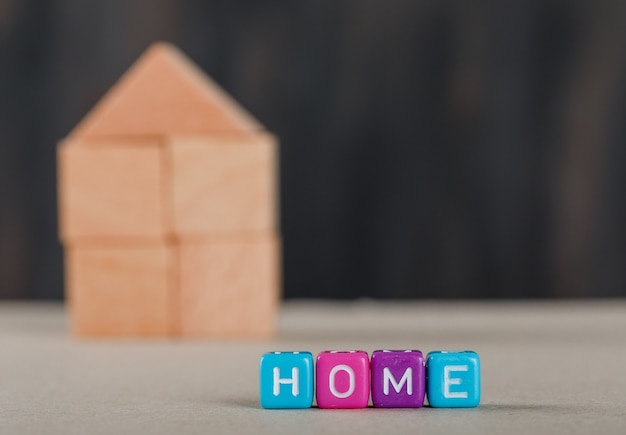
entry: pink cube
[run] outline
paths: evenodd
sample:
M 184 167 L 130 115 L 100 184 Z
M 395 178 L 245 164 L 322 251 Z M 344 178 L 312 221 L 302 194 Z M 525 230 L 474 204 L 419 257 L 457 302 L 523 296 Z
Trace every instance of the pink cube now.
M 321 408 L 365 408 L 368 404 L 370 392 L 370 371 L 369 358 L 367 352 L 361 351 L 324 351 L 317 356 L 316 369 L 316 389 L 317 405 Z

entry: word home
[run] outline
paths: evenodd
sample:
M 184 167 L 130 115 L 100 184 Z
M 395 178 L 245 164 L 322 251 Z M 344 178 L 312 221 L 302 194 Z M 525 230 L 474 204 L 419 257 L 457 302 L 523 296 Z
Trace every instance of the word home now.
M 423 406 L 426 398 L 431 407 L 451 408 L 476 407 L 480 401 L 480 360 L 478 354 L 472 351 L 432 351 L 425 358 L 420 350 L 375 350 L 370 359 L 366 351 L 324 351 L 318 354 L 315 364 L 311 352 L 268 352 L 260 358 L 260 401 L 263 408 L 278 408 L 287 409 L 308 408 L 313 405 L 314 390 L 318 408 L 330 409 L 365 408 L 371 396 L 373 406 L 379 408 L 419 408 Z

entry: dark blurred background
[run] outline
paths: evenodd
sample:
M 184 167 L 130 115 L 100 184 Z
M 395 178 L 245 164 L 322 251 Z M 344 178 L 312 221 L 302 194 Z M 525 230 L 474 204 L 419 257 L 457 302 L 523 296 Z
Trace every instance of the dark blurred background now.
M 284 242 L 284 292 L 286 297 L 467 298 L 626 296 L 626 157 L 626 9 L 623 0 L 577 1 L 306 0 L 298 1 L 142 1 L 0 0 L 0 298 L 62 298 L 62 251 L 57 236 L 55 147 L 151 42 L 164 39 L 175 43 L 281 139 L 281 213 Z

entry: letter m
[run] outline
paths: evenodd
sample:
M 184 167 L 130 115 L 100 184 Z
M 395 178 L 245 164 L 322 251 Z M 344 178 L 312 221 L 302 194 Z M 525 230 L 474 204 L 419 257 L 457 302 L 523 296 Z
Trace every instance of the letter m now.
M 391 382 L 396 393 L 400 393 L 405 383 L 407 386 L 407 394 L 412 396 L 413 392 L 412 385 L 413 387 L 412 376 L 412 368 L 408 367 L 405 371 L 399 382 L 397 382 L 393 375 L 387 366 L 383 371 L 383 391 L 385 395 L 389 395 L 389 385 Z

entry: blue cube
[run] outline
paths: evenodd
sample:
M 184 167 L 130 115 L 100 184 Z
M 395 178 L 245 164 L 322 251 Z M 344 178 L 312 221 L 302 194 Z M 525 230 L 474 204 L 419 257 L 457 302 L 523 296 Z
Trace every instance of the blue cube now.
M 260 360 L 260 400 L 262 408 L 282 408 L 286 409 L 307 408 L 312 407 L 314 378 L 313 358 L 311 352 L 271 352 L 263 355 Z
M 426 363 L 427 391 L 428 401 L 431 407 L 444 408 L 477 407 L 481 398 L 480 360 L 478 354 L 472 351 L 435 351 L 428 354 Z

